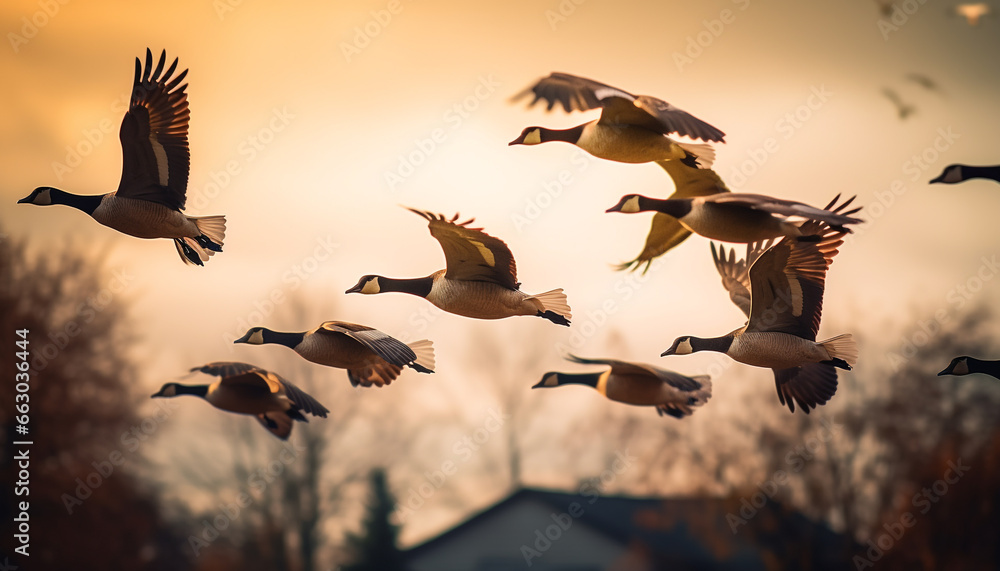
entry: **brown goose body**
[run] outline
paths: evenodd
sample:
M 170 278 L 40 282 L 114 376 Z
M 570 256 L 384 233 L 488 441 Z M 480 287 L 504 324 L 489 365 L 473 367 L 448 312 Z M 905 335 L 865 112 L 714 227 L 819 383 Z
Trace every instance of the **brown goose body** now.
M 97 222 L 126 234 L 143 239 L 166 238 L 195 238 L 202 234 L 194 220 L 178 211 L 154 202 L 117 196 L 115 192 L 103 196 L 100 204 L 91 215 Z
M 446 260 L 446 268 L 423 278 L 401 279 L 369 274 L 361 277 L 357 284 L 345 292 L 371 295 L 389 292 L 406 293 L 424 298 L 444 311 L 471 318 L 491 320 L 517 316 L 537 316 L 568 327 L 571 311 L 562 288 L 534 295 L 521 292 L 516 273 L 516 263 L 510 250 L 503 241 L 469 225 L 473 220 L 458 222 L 458 214 L 451 218 L 419 210 L 408 209 L 427 220 L 431 235 L 441 244 Z
M 292 333 L 278 332 L 261 327 L 254 327 L 248 330 L 245 335 L 233 342 L 257 345 L 264 344 L 278 344 L 286 346 L 310 362 L 331 367 L 347 369 L 350 382 L 355 386 L 386 386 L 397 378 L 405 366 L 424 373 L 434 373 L 434 353 L 432 341 L 422 340 L 406 344 L 382 332 L 367 326 L 341 321 L 328 321 L 309 331 Z
M 645 364 L 609 359 L 587 359 L 568 354 L 567 361 L 583 364 L 608 365 L 609 369 L 599 373 L 588 373 L 576 374 L 553 372 L 546 373 L 541 381 L 532 388 L 548 388 L 573 384 L 588 385 L 610 400 L 636 406 L 655 406 L 659 414 L 681 418 L 693 413 L 693 407 L 701 406 L 710 398 L 712 386 L 709 375 L 700 375 L 691 377 Z
M 183 395 L 199 396 L 216 408 L 224 411 L 255 416 L 262 425 L 278 438 L 287 439 L 291 433 L 293 421 L 309 422 L 303 413 L 325 418 L 329 411 L 311 396 L 286 379 L 275 373 L 249 364 L 236 362 L 215 362 L 190 369 L 219 377 L 217 381 L 207 385 L 183 385 L 179 383 L 165 383 L 152 398 L 168 398 Z

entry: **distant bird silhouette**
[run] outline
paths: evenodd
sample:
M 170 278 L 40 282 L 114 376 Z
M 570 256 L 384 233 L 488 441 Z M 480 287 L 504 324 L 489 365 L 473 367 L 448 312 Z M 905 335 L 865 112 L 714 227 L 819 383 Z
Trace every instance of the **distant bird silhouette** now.
M 557 130 L 534 126 L 525 128 L 509 145 L 533 145 L 553 141 L 561 141 L 576 145 L 596 157 L 619 162 L 634 163 L 685 159 L 689 154 L 696 155 L 700 166 L 709 167 L 714 159 L 714 151 L 710 145 L 682 143 L 673 140 L 668 135 L 675 134 L 709 142 L 723 142 L 725 134 L 720 130 L 673 105 L 655 97 L 642 95 L 637 96 L 617 88 L 585 78 L 564 73 L 553 73 L 511 98 L 515 101 L 528 94 L 534 94 L 529 107 L 544 98 L 550 111 L 558 102 L 566 112 L 602 109 L 599 119 L 564 130 Z
M 970 26 L 977 26 L 981 18 L 992 13 L 989 5 L 985 3 L 964 3 L 955 6 L 955 13 L 965 18 Z
M 537 316 L 560 325 L 569 326 L 572 315 L 566 296 L 561 288 L 533 295 L 520 291 L 520 284 L 517 280 L 515 260 L 508 246 L 501 240 L 485 233 L 482 229 L 468 226 L 474 219 L 458 222 L 458 213 L 449 219 L 441 215 L 409 208 L 407 209 L 427 220 L 430 233 L 439 243 L 446 257 L 446 268 L 420 278 L 400 279 L 371 274 L 362 276 L 356 285 L 344 293 L 377 294 L 391 292 L 407 293 L 423 298 L 447 312 L 477 319 L 499 319 L 516 316 Z
M 977 373 L 985 374 L 995 378 L 1000 379 L 1000 360 L 994 361 L 990 361 L 982 360 L 967 356 L 961 356 L 953 359 L 949 365 L 942 371 L 938 373 L 938 376 L 951 375 L 962 376 Z
M 643 249 L 635 259 L 615 266 L 617 270 L 634 270 L 642 267 L 643 274 L 647 271 L 655 258 L 667 252 L 687 239 L 692 233 L 674 217 L 657 211 L 653 217 Z M 672 199 L 697 197 L 729 192 L 728 188 L 716 172 L 709 168 L 699 168 L 686 161 L 669 160 L 656 162 L 671 176 L 676 191 L 667 198 Z
M 693 414 L 693 407 L 703 405 L 710 398 L 712 385 L 708 374 L 690 377 L 649 365 L 610 359 L 587 359 L 567 354 L 567 360 L 575 363 L 611 366 L 607 371 L 589 373 L 571 373 L 549 372 L 533 388 L 547 388 L 574 384 L 590 386 L 610 400 L 638 406 L 655 406 L 658 414 L 681 418 Z
M 1000 183 L 1000 165 L 992 166 L 974 166 L 959 164 L 953 164 L 946 167 L 939 176 L 928 182 L 932 183 L 957 184 L 975 178 L 982 178 L 992 180 Z
M 292 431 L 293 421 L 309 422 L 303 413 L 325 418 L 329 411 L 320 403 L 289 381 L 270 371 L 249 364 L 236 362 L 214 362 L 192 368 L 192 372 L 198 371 L 221 378 L 208 385 L 186 385 L 174 382 L 164 384 L 151 398 L 168 398 L 184 395 L 201 397 L 219 410 L 255 416 L 262 426 L 282 440 L 287 439 Z
M 99 195 L 77 195 L 50 187 L 39 187 L 18 202 L 44 206 L 55 204 L 67 205 L 87 213 L 99 223 L 129 235 L 145 239 L 162 238 L 173 239 L 178 253 L 184 263 L 201 265 L 215 252 L 221 252 L 226 227 L 224 216 L 191 217 L 181 213 L 185 206 L 190 162 L 188 135 L 189 114 L 185 80 L 187 69 L 172 78 L 178 63 L 177 58 L 164 73 L 166 55 L 163 51 L 154 70 L 151 51 L 146 49 L 145 72 L 138 57 L 135 61 L 135 72 L 130 104 L 121 125 L 120 136 L 123 153 L 122 175 L 117 191 Z
M 890 88 L 883 88 L 882 94 L 895 105 L 898 116 L 900 120 L 906 120 L 908 117 L 916 112 L 916 107 L 909 103 L 905 103 L 896 91 Z
M 931 78 L 923 74 L 912 72 L 905 75 L 906 79 L 920 86 L 929 91 L 941 92 L 941 88 L 937 82 Z

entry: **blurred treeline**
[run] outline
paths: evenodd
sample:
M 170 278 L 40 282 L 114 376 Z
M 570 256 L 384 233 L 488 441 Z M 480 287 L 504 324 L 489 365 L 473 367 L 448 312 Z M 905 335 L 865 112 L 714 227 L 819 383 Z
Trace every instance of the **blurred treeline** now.
M 13 553 L 16 476 L 13 366 L 0 386 L 0 424 L 3 430 L 3 555 L 23 569 L 324 570 L 348 563 L 360 544 L 370 472 L 383 467 L 387 484 L 401 504 L 441 466 L 440 446 L 487 424 L 454 401 L 421 414 L 402 381 L 372 397 L 343 383 L 331 387 L 328 374 L 292 355 L 263 362 L 316 396 L 331 410 L 330 417 L 297 424 L 289 443 L 280 443 L 249 418 L 225 414 L 182 398 L 162 405 L 147 398 L 155 387 L 139 384 L 141 377 L 163 383 L 197 363 L 179 363 L 174 372 L 143 375 L 134 351 L 144 326 L 129 317 L 130 297 L 106 262 L 77 248 L 36 254 L 23 240 L 0 239 L 0 336 L 7 348 L 4 363 L 15 354 L 15 329 L 29 329 L 33 362 L 30 384 L 30 560 Z M 428 514 L 452 513 L 442 527 L 532 481 L 533 468 L 546 461 L 579 484 L 600 472 L 573 462 L 576 457 L 607 457 L 627 448 L 643 468 L 622 473 L 605 491 L 620 494 L 675 496 L 680 486 L 686 494 L 728 498 L 736 515 L 744 501 L 763 491 L 786 509 L 801 512 L 845 533 L 844 550 L 882 569 L 992 569 L 1000 554 L 1000 381 L 980 375 L 938 378 L 934 375 L 958 354 L 1000 359 L 995 316 L 981 305 L 948 322 L 895 371 L 866 368 L 844 375 L 834 401 L 809 416 L 780 409 L 771 386 L 763 386 L 739 413 L 713 414 L 712 401 L 684 422 L 660 419 L 649 411 L 605 403 L 580 415 L 563 409 L 557 418 L 568 428 L 555 437 L 550 430 L 553 415 L 528 388 L 538 379 L 547 347 L 524 338 L 525 351 L 483 351 L 473 359 L 488 379 L 480 392 L 507 416 L 472 462 L 473 484 L 445 482 L 406 518 L 390 517 L 404 530 Z M 736 532 L 762 538 L 784 532 L 779 521 L 752 518 Z M 797 568 L 795 549 L 769 554 L 773 568 Z M 173 422 L 185 407 L 198 408 L 195 427 Z M 468 348 L 504 346 L 504 341 L 482 333 Z M 290 310 L 305 315 L 308 304 L 299 299 Z M 716 382 L 716 395 L 728 387 Z

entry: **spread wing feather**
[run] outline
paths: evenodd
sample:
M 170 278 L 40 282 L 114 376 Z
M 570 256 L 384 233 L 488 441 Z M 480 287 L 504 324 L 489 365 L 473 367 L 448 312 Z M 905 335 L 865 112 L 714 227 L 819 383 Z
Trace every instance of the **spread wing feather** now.
M 187 84 L 179 85 L 187 75 L 187 70 L 172 78 L 178 62 L 176 58 L 167 70 L 163 71 L 166 57 L 165 50 L 161 55 L 154 70 L 151 51 L 146 49 L 145 72 L 137 57 L 130 106 L 122 121 L 120 136 L 123 152 L 123 169 L 117 195 L 125 197 L 155 202 L 176 210 L 182 210 L 185 204 L 190 162 L 188 139 L 189 108 L 185 91 Z
M 519 286 L 516 275 L 516 263 L 510 250 L 503 241 L 487 234 L 480 228 L 472 228 L 468 226 L 474 219 L 458 222 L 458 214 L 449 219 L 439 214 L 407 208 L 411 211 L 428 220 L 430 233 L 439 242 L 446 257 L 446 277 L 453 280 L 490 282 L 516 291 Z
M 550 112 L 557 103 L 567 112 L 588 110 L 602 108 L 601 122 L 607 124 L 624 124 L 638 126 L 666 135 L 671 133 L 712 142 L 723 142 L 725 133 L 671 104 L 657 98 L 643 95 L 637 96 L 623 90 L 589 79 L 564 73 L 554 72 L 515 96 L 514 101 L 532 93 L 533 97 L 529 107 L 544 99 Z

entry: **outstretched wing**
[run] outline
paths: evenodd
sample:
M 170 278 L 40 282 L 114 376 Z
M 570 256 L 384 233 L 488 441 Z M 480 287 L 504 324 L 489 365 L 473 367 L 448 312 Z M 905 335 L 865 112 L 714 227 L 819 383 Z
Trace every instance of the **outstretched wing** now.
M 533 85 L 513 97 L 512 101 L 518 100 L 529 94 L 533 94 L 535 98 L 528 104 L 529 108 L 541 100 L 546 100 L 546 110 L 551 111 L 556 104 L 560 104 L 565 112 L 582 111 L 605 107 L 607 101 L 614 99 L 620 99 L 630 104 L 637 97 L 627 92 L 593 80 L 565 73 L 553 72 L 547 77 L 541 79 Z
M 275 373 L 268 371 L 264 371 L 269 375 L 279 382 L 284 386 L 285 396 L 300 410 L 318 417 L 326 418 L 330 411 L 317 401 L 317 400 L 288 380 Z
M 722 280 L 723 286 L 729 293 L 731 300 L 745 315 L 749 316 L 751 303 L 750 290 L 750 281 L 748 269 L 773 243 L 772 238 L 761 242 L 755 242 L 747 245 L 745 258 L 737 259 L 735 248 L 728 250 L 720 244 L 717 253 L 715 243 L 710 243 L 713 260 Z
M 725 133 L 677 107 L 657 98 L 649 96 L 636 96 L 623 90 L 589 79 L 564 73 L 554 72 L 512 98 L 517 100 L 530 93 L 534 95 L 529 107 L 541 100 L 545 100 L 550 111 L 558 102 L 566 112 L 579 111 L 602 108 L 601 122 L 607 124 L 624 124 L 638 126 L 666 135 L 673 133 L 704 141 L 723 142 Z
M 446 277 L 453 280 L 490 282 L 516 291 L 519 286 L 516 276 L 516 266 L 512 253 L 503 241 L 487 234 L 479 228 L 467 227 L 474 219 L 458 223 L 458 214 L 449 219 L 439 214 L 407 208 L 411 211 L 428 220 L 430 233 L 440 243 L 446 258 Z
M 254 371 L 261 371 L 262 369 L 254 365 L 240 362 L 221 362 L 212 362 L 201 366 L 190 368 L 192 372 L 197 371 L 211 375 L 221 377 L 230 377 Z
M 818 208 L 799 202 L 761 195 L 748 193 L 724 193 L 713 196 L 710 200 L 713 204 L 726 205 L 736 205 L 788 217 L 794 216 L 824 222 L 828 224 L 842 226 L 848 224 L 864 222 L 861 219 L 823 209 Z
M 843 240 L 844 232 L 829 232 L 821 236 L 820 242 L 803 242 L 796 239 L 784 239 L 763 253 L 749 268 L 751 299 L 751 309 L 746 331 L 761 331 L 784 332 L 814 341 L 821 317 L 823 293 L 826 273 Z
M 176 210 L 183 210 L 185 203 L 190 161 L 188 139 L 189 108 L 185 91 L 187 84 L 180 85 L 187 73 L 187 69 L 172 79 L 178 62 L 176 58 L 167 70 L 163 71 L 166 55 L 164 50 L 154 70 L 151 51 L 147 49 L 144 72 L 137 57 L 130 106 L 121 124 L 120 137 L 123 150 L 123 165 L 121 181 L 117 192 L 119 196 L 155 202 Z
M 344 335 L 356 341 L 389 363 L 400 367 L 408 365 L 416 359 L 416 355 L 412 349 L 404 343 L 378 330 L 362 325 L 338 321 L 326 321 L 317 328 L 316 332 L 321 334 Z
M 613 374 L 631 376 L 636 381 L 642 378 L 646 378 L 653 381 L 665 383 L 681 391 L 694 391 L 702 388 L 702 383 L 695 379 L 670 371 L 643 364 L 611 359 L 594 359 L 582 358 L 568 353 L 565 357 L 569 361 L 581 364 L 606 365 L 611 367 Z

